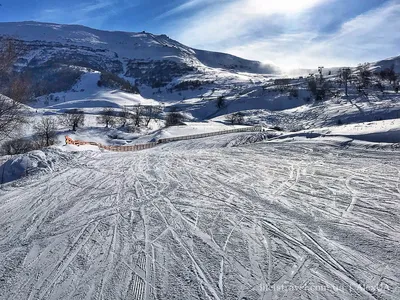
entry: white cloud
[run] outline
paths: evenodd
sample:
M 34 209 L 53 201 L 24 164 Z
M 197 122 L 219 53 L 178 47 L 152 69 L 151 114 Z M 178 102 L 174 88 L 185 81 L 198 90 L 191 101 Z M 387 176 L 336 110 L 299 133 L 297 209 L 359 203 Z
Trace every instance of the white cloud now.
M 98 10 L 106 8 L 116 4 L 115 1 L 109 0 L 104 1 L 104 0 L 102 1 L 98 1 L 94 3 L 89 3 L 91 4 L 85 3 L 81 4 L 78 8 L 83 14 L 94 12 Z
M 194 47 L 226 52 L 248 58 L 267 62 L 271 61 L 284 68 L 299 67 L 314 67 L 321 64 L 328 66 L 355 65 L 360 62 L 377 60 L 400 54 L 400 6 L 399 1 L 394 0 L 379 8 L 368 12 L 344 23 L 335 33 L 328 35 L 320 32 L 313 25 L 313 17 L 310 11 L 321 13 L 321 11 L 311 9 L 330 0 L 310 0 L 300 1 L 282 0 L 276 1 L 254 0 L 237 0 L 223 6 L 220 10 L 206 9 L 177 25 L 174 37 L 180 41 Z M 324 11 L 328 19 L 335 11 Z
M 330 64 L 336 61 L 344 64 L 353 65 L 367 61 L 375 61 L 400 54 L 400 3 L 393 1 L 386 5 L 361 15 L 343 24 L 339 31 L 320 42 L 311 42 L 309 49 L 303 52 L 303 56 L 315 57 Z
M 276 1 L 254 0 L 236 0 L 217 7 L 211 7 L 201 11 L 192 18 L 184 20 L 181 24 L 177 26 L 176 34 L 179 40 L 192 45 L 200 45 L 202 46 L 221 42 L 228 43 L 230 39 L 235 39 L 245 37 L 254 30 L 261 30 L 265 23 L 275 23 L 274 15 L 280 15 L 280 18 L 291 18 L 317 5 L 330 0 L 282 0 Z
M 256 15 L 260 15 L 265 16 L 276 14 L 289 14 L 298 13 L 308 9 L 315 6 L 315 5 L 320 4 L 324 0 L 282 0 L 276 1 L 254 0 L 247 0 L 243 1 L 238 1 L 234 3 L 233 10 L 239 9 L 240 13 L 252 16 Z
M 156 19 L 161 19 L 172 16 L 197 7 L 201 5 L 204 5 L 212 3 L 215 0 L 190 0 L 158 16 Z

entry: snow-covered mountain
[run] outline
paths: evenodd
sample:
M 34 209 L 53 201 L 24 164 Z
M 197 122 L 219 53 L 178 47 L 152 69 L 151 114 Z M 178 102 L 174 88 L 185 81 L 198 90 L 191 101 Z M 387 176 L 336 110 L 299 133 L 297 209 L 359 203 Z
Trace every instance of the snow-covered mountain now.
M 131 81 L 136 80 L 137 83 L 155 87 L 165 86 L 175 79 L 191 73 L 202 72 L 206 69 L 222 69 L 230 72 L 265 73 L 275 73 L 277 68 L 256 61 L 252 61 L 226 54 L 193 49 L 171 39 L 165 35 L 156 35 L 145 32 L 136 33 L 130 32 L 102 31 L 78 25 L 66 25 L 32 22 L 16 22 L 12 23 L 0 23 L 0 38 L 10 37 L 22 41 L 22 45 L 18 46 L 20 55 L 17 65 L 21 70 L 28 70 L 34 74 L 50 72 L 53 79 L 55 70 L 61 70 L 65 73 L 65 65 L 69 68 L 80 67 L 88 68 L 97 71 L 107 71 L 127 78 Z

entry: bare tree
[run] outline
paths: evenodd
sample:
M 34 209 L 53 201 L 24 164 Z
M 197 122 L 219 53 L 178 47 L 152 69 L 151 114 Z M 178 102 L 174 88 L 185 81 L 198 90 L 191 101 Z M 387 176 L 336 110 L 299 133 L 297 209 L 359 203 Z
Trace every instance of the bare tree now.
M 240 112 L 236 113 L 236 123 L 239 124 L 243 124 L 244 122 L 244 114 Z
M 216 105 L 218 109 L 220 109 L 224 107 L 225 105 L 225 101 L 224 96 L 220 96 L 217 98 L 217 102 Z
M 147 127 L 152 119 L 156 119 L 159 115 L 161 112 L 161 107 L 157 106 L 147 106 L 144 111 L 144 116 L 145 126 Z
M 310 74 L 307 79 L 307 82 L 308 88 L 312 95 L 316 96 L 318 91 L 317 88 L 317 82 L 315 77 L 314 74 Z
M 244 122 L 244 114 L 241 112 L 236 112 L 238 113 L 231 114 L 227 116 L 226 120 L 233 125 L 236 124 L 243 124 Z
M 226 121 L 233 125 L 235 122 L 235 115 L 233 114 L 228 115 L 226 117 Z
M 370 85 L 372 73 L 370 69 L 371 67 L 369 63 L 364 63 L 357 66 L 358 75 L 359 91 L 362 91 Z
M 319 67 L 320 76 L 320 80 L 318 82 L 314 74 L 310 74 L 307 79 L 307 82 L 308 88 L 311 93 L 314 97 L 316 101 L 320 101 L 324 100 L 326 96 L 330 91 L 331 86 L 329 81 L 325 80 L 324 79 L 322 75 L 322 67 Z
M 175 126 L 181 124 L 184 120 L 185 119 L 183 115 L 179 112 L 175 111 L 172 111 L 168 113 L 166 117 L 166 126 Z
M 0 94 L 0 138 L 9 137 L 25 122 L 25 117 L 23 113 L 23 108 L 22 104 L 7 97 Z
M 120 122 L 121 126 L 122 127 L 126 127 L 127 124 L 129 119 L 130 119 L 130 112 L 127 107 L 124 106 L 121 111 L 116 115 L 118 115 L 117 119 L 119 124 Z
M 110 108 L 104 108 L 101 114 L 97 119 L 97 120 L 100 124 L 104 124 L 107 129 L 110 126 L 114 126 L 116 123 L 116 118 L 114 109 Z
M 41 140 L 41 145 L 43 145 L 47 147 L 53 144 L 55 140 L 57 127 L 56 121 L 52 118 L 48 117 L 43 117 L 39 122 L 35 124 L 34 129 L 36 133 L 36 134 Z
M 390 84 L 392 84 L 394 86 L 398 78 L 398 76 L 395 71 L 395 67 L 393 63 L 390 68 L 385 69 L 387 78 L 389 80 Z
M 348 67 L 341 69 L 341 75 L 343 78 L 343 80 L 345 84 L 345 95 L 347 98 L 348 94 L 348 83 L 351 76 L 351 69 Z
M 77 109 L 73 109 L 66 111 L 64 115 L 61 116 L 61 123 L 65 126 L 71 127 L 71 128 L 74 132 L 79 127 L 84 125 L 85 117 L 84 112 Z
M 2 144 L 0 151 L 0 154 L 7 155 L 14 155 L 26 153 L 38 149 L 38 144 L 33 141 L 33 140 L 21 138 L 17 138 L 19 139 L 15 139 L 9 140 Z
M 0 42 L 0 92 L 6 94 L 12 98 L 6 97 L 0 94 L 0 137 L 8 137 L 21 126 L 25 119 L 21 102 L 27 100 L 28 90 L 26 82 L 21 79 L 11 80 L 12 75 L 11 72 L 12 67 L 17 57 L 14 41 L 10 39 Z M 6 78 L 4 82 L 1 78 Z
M 397 94 L 398 90 L 399 81 L 398 83 L 399 75 L 400 74 L 396 74 L 394 64 L 392 64 L 390 68 L 388 68 L 378 71 L 380 72 L 375 73 L 376 76 L 383 81 L 387 80 L 392 85 L 394 90 Z
M 324 80 L 323 76 L 323 72 L 324 66 L 319 66 L 318 68 L 318 72 L 320 76 L 320 85 L 322 85 Z
M 133 110 L 133 114 L 131 115 L 134 125 L 134 126 L 139 127 L 141 122 L 144 110 L 143 106 L 139 105 L 135 106 Z

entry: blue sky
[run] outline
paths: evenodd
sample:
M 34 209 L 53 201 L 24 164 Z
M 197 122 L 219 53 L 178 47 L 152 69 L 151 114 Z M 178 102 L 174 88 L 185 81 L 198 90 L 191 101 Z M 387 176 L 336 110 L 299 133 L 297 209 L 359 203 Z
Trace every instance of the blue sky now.
M 246 58 L 275 63 L 283 68 L 312 67 L 319 65 L 331 66 L 354 65 L 360 62 L 379 60 L 388 57 L 400 55 L 400 0 L 79 0 L 60 1 L 50 0 L 0 0 L 0 21 L 22 21 L 27 20 L 84 25 L 105 30 L 146 31 L 160 34 L 164 33 L 189 46 L 209 50 L 226 52 Z

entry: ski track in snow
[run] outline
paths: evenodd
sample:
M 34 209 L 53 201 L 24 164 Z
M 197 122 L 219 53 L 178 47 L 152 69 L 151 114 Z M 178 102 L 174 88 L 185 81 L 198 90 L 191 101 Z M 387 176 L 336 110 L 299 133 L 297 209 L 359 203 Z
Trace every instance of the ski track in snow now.
M 152 149 L 131 153 L 80 153 L 79 163 L 72 163 L 63 170 L 22 182 L 17 186 L 7 185 L 0 193 L 0 299 L 271 299 L 400 299 L 400 256 L 398 252 L 400 236 L 399 173 L 400 153 L 389 150 L 350 148 L 346 149 L 327 144 L 269 142 L 231 148 L 222 147 L 239 134 L 172 143 Z

